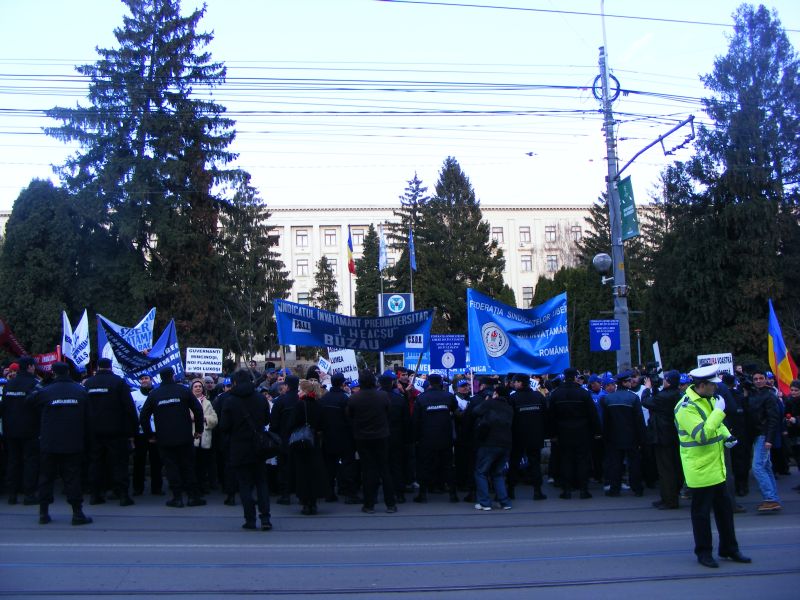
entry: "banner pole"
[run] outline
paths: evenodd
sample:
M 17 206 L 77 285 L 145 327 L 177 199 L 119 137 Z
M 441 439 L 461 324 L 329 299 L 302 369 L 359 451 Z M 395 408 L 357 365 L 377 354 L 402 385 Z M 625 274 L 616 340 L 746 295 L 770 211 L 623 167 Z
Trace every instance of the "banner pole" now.
M 285 347 L 282 343 L 281 348 L 281 370 L 285 372 Z

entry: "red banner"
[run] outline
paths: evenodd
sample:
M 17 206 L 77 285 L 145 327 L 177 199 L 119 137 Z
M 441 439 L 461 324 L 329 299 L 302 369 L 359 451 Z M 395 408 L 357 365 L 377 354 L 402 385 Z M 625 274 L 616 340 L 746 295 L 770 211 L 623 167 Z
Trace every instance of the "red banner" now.
M 52 364 L 59 361 L 61 359 L 60 346 L 53 352 L 43 354 L 33 355 L 33 357 L 36 363 L 36 370 L 43 373 L 49 373 L 52 368 Z
M 10 353 L 20 357 L 29 354 L 20 343 L 14 334 L 4 320 L 0 318 L 0 347 L 4 348 Z

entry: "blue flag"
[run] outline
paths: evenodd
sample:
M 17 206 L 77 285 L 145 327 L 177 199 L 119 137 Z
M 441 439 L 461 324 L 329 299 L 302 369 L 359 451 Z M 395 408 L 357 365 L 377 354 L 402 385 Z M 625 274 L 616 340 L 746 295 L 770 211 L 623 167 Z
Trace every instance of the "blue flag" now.
M 427 350 L 429 342 L 434 311 L 432 309 L 382 317 L 351 317 L 304 305 L 281 300 L 273 300 L 274 310 L 280 344 L 305 346 L 347 348 L 355 350 L 381 351 L 402 353 L 406 349 Z
M 171 367 L 175 374 L 175 381 L 183 379 L 184 373 L 174 320 L 169 323 L 160 337 L 146 354 L 130 344 L 121 334 L 103 320 L 98 320 L 122 372 L 122 376 L 130 387 L 139 388 L 139 375 L 149 374 L 155 382 L 160 382 L 159 371 L 166 367 Z
M 409 256 L 410 266 L 413 271 L 416 272 L 417 268 L 414 242 L 413 235 L 413 231 L 411 227 L 409 227 Z
M 470 366 L 476 373 L 522 373 L 535 374 L 558 373 L 569 367 L 569 353 L 567 327 L 567 298 L 565 292 L 536 307 L 528 309 L 520 309 L 503 304 L 471 289 L 467 289 L 467 304 Z

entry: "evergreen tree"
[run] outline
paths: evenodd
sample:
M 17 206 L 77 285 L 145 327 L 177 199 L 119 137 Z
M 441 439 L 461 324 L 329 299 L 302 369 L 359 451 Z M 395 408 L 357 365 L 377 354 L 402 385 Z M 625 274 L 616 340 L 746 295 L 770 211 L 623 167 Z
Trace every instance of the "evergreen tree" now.
M 232 209 L 223 215 L 219 251 L 225 265 L 222 295 L 225 318 L 230 326 L 231 335 L 219 342 L 236 352 L 240 357 L 251 358 L 257 353 L 262 353 L 279 348 L 272 299 L 287 299 L 293 283 L 273 247 L 279 242 L 268 223 L 269 212 L 253 187 L 244 184 L 234 198 Z
M 371 223 L 364 238 L 363 245 L 362 257 L 355 261 L 356 269 L 356 285 L 354 305 L 355 316 L 368 316 L 373 317 L 378 316 L 377 298 L 381 288 L 380 283 L 380 273 L 378 269 L 378 262 L 379 244 L 377 231 Z
M 422 217 L 422 210 L 430 198 L 427 194 L 428 187 L 423 186 L 415 171 L 414 177 L 408 182 L 403 195 L 399 196 L 400 208 L 392 212 L 394 216 L 399 217 L 399 222 L 389 223 L 386 229 L 386 235 L 390 247 L 401 252 L 400 256 L 391 273 L 391 277 L 396 290 L 404 292 L 411 291 L 412 284 L 411 277 L 409 247 L 409 232 L 416 229 Z
M 798 264 L 798 158 L 800 154 L 800 96 L 798 60 L 775 14 L 762 7 L 741 6 L 734 15 L 735 26 L 727 54 L 716 59 L 713 71 L 702 79 L 712 94 L 704 102 L 714 127 L 700 127 L 696 154 L 688 169 L 694 181 L 681 181 L 665 197 L 665 211 L 675 219 L 652 263 L 654 283 L 651 304 L 660 308 L 653 316 L 654 326 L 670 339 L 676 361 L 691 364 L 698 353 L 731 351 L 741 360 L 763 360 L 766 354 L 767 300 L 771 297 L 794 324 L 800 316 L 800 299 L 789 286 L 798 284 L 796 273 L 790 273 L 785 265 Z M 787 344 L 793 343 L 790 329 Z
M 455 159 L 449 156 L 444 162 L 435 189 L 436 195 L 419 207 L 420 220 L 414 233 L 418 269 L 414 287 L 417 307 L 437 307 L 434 328 L 443 333 L 465 333 L 467 328 L 466 289 L 470 287 L 510 304 L 515 304 L 514 294 L 503 281 L 504 257 L 496 242 L 490 240 L 489 223 L 483 220 L 480 206 L 470 182 Z
M 182 345 L 206 345 L 220 338 L 225 325 L 219 303 L 223 266 L 217 253 L 219 213 L 227 207 L 217 191 L 241 179 L 241 172 L 226 167 L 235 157 L 228 149 L 234 137 L 233 122 L 223 116 L 225 109 L 217 103 L 192 97 L 195 89 L 210 89 L 224 82 L 225 70 L 205 49 L 213 35 L 197 31 L 205 7 L 181 16 L 179 0 L 123 0 L 129 11 L 121 27 L 115 30 L 118 48 L 98 49 L 99 61 L 76 69 L 90 79 L 88 105 L 71 108 L 56 107 L 47 114 L 63 124 L 45 131 L 64 142 L 78 142 L 79 150 L 58 170 L 66 187 L 74 197 L 77 208 L 118 242 L 114 248 L 121 248 L 114 288 L 123 290 L 143 308 L 155 303 L 161 319 L 175 318 Z
M 34 353 L 52 351 L 61 339 L 61 311 L 66 310 L 71 318 L 85 308 L 74 295 L 79 257 L 85 248 L 81 230 L 81 219 L 74 211 L 64 190 L 54 187 L 49 181 L 33 180 L 15 201 L 7 226 L 7 232 L 0 254 L 0 284 L 4 292 L 0 297 L 0 314 L 13 330 L 24 347 Z
M 328 257 L 322 256 L 317 264 L 315 275 L 315 285 L 310 291 L 311 303 L 315 306 L 326 311 L 335 312 L 339 309 L 340 302 L 335 275 L 327 258 Z

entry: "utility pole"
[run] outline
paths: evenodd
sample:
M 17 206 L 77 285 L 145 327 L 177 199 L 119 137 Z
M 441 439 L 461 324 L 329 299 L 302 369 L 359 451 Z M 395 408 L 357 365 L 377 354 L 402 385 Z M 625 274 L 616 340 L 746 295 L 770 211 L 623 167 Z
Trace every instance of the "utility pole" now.
M 618 180 L 618 171 L 614 127 L 615 123 L 611 105 L 613 100 L 610 91 L 607 58 L 604 45 L 599 50 L 599 64 L 602 83 L 602 100 L 604 116 L 604 126 L 607 149 L 607 199 L 609 211 L 613 273 L 614 318 L 620 322 L 620 348 L 616 353 L 618 371 L 631 368 L 631 356 L 629 314 L 627 298 L 628 290 L 626 283 L 620 202 L 617 186 Z

